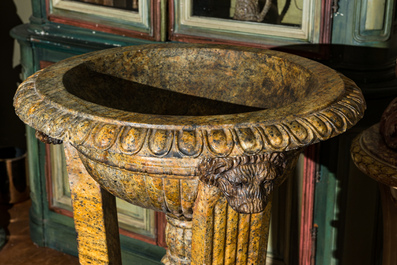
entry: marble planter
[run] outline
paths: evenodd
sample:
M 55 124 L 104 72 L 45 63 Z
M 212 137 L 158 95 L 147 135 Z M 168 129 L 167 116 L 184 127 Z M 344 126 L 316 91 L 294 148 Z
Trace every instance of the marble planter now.
M 306 146 L 339 135 L 354 125 L 363 115 L 365 103 L 361 92 L 351 80 L 320 64 L 300 57 L 274 51 L 240 47 L 210 45 L 162 44 L 119 48 L 91 53 L 65 60 L 41 71 L 26 80 L 17 91 L 14 102 L 17 115 L 26 123 L 36 129 L 41 140 L 53 143 L 65 142 L 81 262 L 109 263 L 109 259 L 119 262 L 117 226 L 114 203 L 114 195 L 142 207 L 164 212 L 167 216 L 167 253 L 163 260 L 165 264 L 265 264 L 272 191 L 285 180 L 295 165 L 300 152 Z

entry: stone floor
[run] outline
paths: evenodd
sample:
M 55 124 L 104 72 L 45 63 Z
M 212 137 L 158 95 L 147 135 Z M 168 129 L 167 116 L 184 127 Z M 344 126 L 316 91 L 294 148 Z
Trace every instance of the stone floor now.
M 52 249 L 38 246 L 32 242 L 29 236 L 29 209 L 31 202 L 30 200 L 16 204 L 12 206 L 0 205 L 0 225 L 7 228 L 8 239 L 5 245 L 0 251 L 0 265 L 74 265 L 79 263 L 77 258 L 57 251 Z

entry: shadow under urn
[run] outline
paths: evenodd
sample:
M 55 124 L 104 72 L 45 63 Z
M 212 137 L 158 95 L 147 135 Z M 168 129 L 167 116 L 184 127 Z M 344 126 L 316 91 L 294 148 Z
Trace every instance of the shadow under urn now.
M 21 84 L 14 98 L 16 113 L 24 122 L 37 130 L 39 138 L 50 143 L 64 143 L 73 204 L 74 218 L 78 237 L 79 259 L 82 264 L 98 264 L 121 264 L 115 201 L 115 196 L 137 205 L 166 213 L 167 219 L 166 237 L 167 253 L 161 261 L 165 264 L 265 264 L 272 193 L 291 173 L 303 148 L 311 144 L 331 138 L 344 132 L 362 118 L 366 103 L 360 90 L 352 81 L 328 67 L 304 58 L 275 51 L 233 46 L 189 44 L 158 44 L 117 48 L 95 52 L 67 59 L 36 73 Z

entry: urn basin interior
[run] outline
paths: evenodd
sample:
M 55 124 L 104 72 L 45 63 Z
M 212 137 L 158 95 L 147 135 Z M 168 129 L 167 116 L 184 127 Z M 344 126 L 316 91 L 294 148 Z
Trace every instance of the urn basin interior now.
M 303 105 L 307 108 L 315 102 L 315 108 L 319 108 L 340 96 L 343 91 L 343 86 L 334 86 L 332 92 L 326 89 L 322 80 L 323 76 L 309 68 L 304 66 L 298 61 L 284 58 L 277 53 L 258 54 L 254 51 L 234 50 L 201 47 L 195 49 L 179 48 L 165 48 L 134 50 L 94 57 L 72 67 L 62 75 L 62 83 L 66 91 L 75 96 L 96 105 L 135 113 L 157 115 L 190 116 L 198 116 L 236 114 L 271 109 L 296 108 L 294 112 Z M 341 80 L 332 80 L 336 83 Z

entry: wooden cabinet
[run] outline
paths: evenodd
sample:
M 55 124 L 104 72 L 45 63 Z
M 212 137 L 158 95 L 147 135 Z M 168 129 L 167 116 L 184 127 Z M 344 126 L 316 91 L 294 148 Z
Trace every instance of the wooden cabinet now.
M 129 45 L 135 45 L 169 41 L 231 44 L 276 49 L 291 52 L 320 61 L 340 71 L 356 81 L 363 90 L 368 104 L 365 118 L 358 126 L 339 137 L 308 149 L 301 158 L 295 175 L 276 192 L 269 244 L 269 264 L 316 264 L 320 265 L 337 264 L 377 264 L 380 251 L 380 208 L 376 184 L 358 172 L 351 163 L 349 149 L 352 138 L 363 129 L 377 122 L 383 109 L 396 94 L 395 70 L 396 50 L 396 13 L 394 0 L 360 0 L 348 1 L 326 0 L 216 0 L 32 0 L 33 13 L 29 23 L 14 28 L 10 34 L 19 41 L 22 56 L 23 76 L 26 77 L 47 65 L 72 56 L 96 50 Z M 72 254 L 77 255 L 76 241 L 62 148 L 46 146 L 37 141 L 31 128 L 27 128 L 27 144 L 28 148 L 32 205 L 30 223 L 32 240 L 40 245 L 50 247 Z M 164 252 L 164 215 L 130 205 L 120 200 L 118 208 L 123 256 L 127 264 L 159 264 Z M 252 11 L 238 14 L 249 3 Z M 264 9 L 266 16 L 260 16 Z

